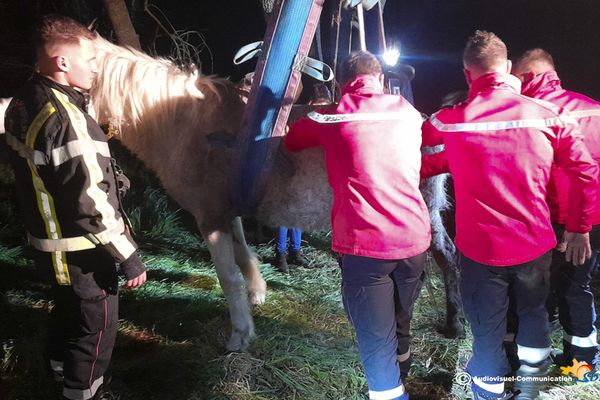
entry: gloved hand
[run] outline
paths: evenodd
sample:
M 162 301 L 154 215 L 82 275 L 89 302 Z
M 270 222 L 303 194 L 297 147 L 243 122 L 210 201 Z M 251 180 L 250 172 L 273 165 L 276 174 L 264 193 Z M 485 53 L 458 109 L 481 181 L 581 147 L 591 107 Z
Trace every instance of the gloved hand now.
M 135 252 L 129 258 L 120 264 L 120 268 L 121 272 L 125 277 L 127 281 L 124 287 L 127 288 L 135 288 L 141 286 L 146 280 L 146 266 Z

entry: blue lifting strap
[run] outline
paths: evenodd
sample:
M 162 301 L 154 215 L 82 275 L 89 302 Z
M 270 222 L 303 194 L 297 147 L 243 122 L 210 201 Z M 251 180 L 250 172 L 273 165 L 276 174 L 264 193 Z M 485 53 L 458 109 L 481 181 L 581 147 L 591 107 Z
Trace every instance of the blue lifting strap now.
M 317 65 L 306 58 L 313 40 L 324 0 L 277 0 L 269 19 L 262 46 L 255 42 L 242 48 L 236 56 L 236 61 L 242 62 L 255 55 L 259 56 L 241 128 L 241 147 L 242 151 L 233 183 L 233 200 L 239 215 L 251 215 L 255 210 L 264 192 L 267 177 L 286 127 L 287 121 L 295 95 L 301 80 L 301 71 L 305 70 L 310 71 L 311 75 L 328 74 L 328 80 L 333 77 L 331 71 Z

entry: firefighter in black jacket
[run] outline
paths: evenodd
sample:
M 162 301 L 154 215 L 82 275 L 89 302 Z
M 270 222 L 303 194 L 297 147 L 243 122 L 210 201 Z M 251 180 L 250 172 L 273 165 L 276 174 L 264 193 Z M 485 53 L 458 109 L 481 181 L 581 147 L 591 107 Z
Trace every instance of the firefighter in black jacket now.
M 127 279 L 126 288 L 136 288 L 146 281 L 145 266 L 136 254 L 136 245 L 125 225 L 119 209 L 116 181 L 107 140 L 102 130 L 86 111 L 84 96 L 80 91 L 90 89 L 97 70 L 93 40 L 95 35 L 84 26 L 69 18 L 55 15 L 45 17 L 37 31 L 36 51 L 39 71 L 14 98 L 6 113 L 6 140 L 10 150 L 10 160 L 15 172 L 18 200 L 36 265 L 53 282 L 53 299 L 55 303 L 50 316 L 48 334 L 48 348 L 51 368 L 56 379 L 63 380 L 63 398 L 84 400 L 112 398 L 104 382 L 104 375 L 109 363 L 117 331 L 118 311 L 118 286 L 117 263 Z

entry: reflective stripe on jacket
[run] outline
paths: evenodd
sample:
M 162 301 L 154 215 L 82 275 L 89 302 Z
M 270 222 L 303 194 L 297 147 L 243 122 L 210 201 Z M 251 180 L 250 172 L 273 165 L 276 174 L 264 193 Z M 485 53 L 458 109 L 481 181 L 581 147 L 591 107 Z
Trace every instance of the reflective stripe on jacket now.
M 600 102 L 594 100 L 581 94 L 565 90 L 561 86 L 560 79 L 555 71 L 551 71 L 537 76 L 522 86 L 522 94 L 531 97 L 547 101 L 560 107 L 567 109 L 570 113 L 579 123 L 584 142 L 593 159 L 598 163 L 600 162 Z M 566 224 L 568 209 L 569 179 L 563 168 L 553 165 L 551 180 L 549 185 L 547 198 L 550 209 L 552 222 Z M 596 201 L 591 220 L 592 225 L 600 224 L 600 206 Z M 600 182 L 596 182 L 596 198 L 600 201 Z
M 125 226 L 118 209 L 118 201 L 113 171 L 110 162 L 110 153 L 104 133 L 92 118 L 87 114 L 83 95 L 72 88 L 58 84 L 37 74 L 15 97 L 6 112 L 6 140 L 11 151 L 10 159 L 15 172 L 18 199 L 31 245 L 38 250 L 53 254 L 53 261 L 59 283 L 68 284 L 65 252 L 89 249 L 99 246 L 109 252 L 116 262 L 123 262 L 135 252 L 136 244 L 125 230 Z
M 339 104 L 311 113 L 294 124 L 284 139 L 288 150 L 297 151 L 311 147 L 323 146 L 329 182 L 334 192 L 334 203 L 331 216 L 333 233 L 332 250 L 342 253 L 382 259 L 401 259 L 414 256 L 426 250 L 430 244 L 430 223 L 425 203 L 418 188 L 419 182 L 421 131 L 421 115 L 402 97 L 383 94 L 376 78 L 366 75 L 361 75 L 345 87 Z
M 555 246 L 556 242 L 550 220 L 550 214 L 546 199 L 546 191 L 553 162 L 563 167 L 576 183 L 569 195 L 569 214 L 566 223 L 570 232 L 588 232 L 591 228 L 591 213 L 595 196 L 593 185 L 597 178 L 597 166 L 586 149 L 576 121 L 565 112 L 549 103 L 519 95 L 520 83 L 514 76 L 493 73 L 482 76 L 472 83 L 467 101 L 438 112 L 423 126 L 423 134 L 429 144 L 435 141 L 429 138 L 443 138 L 448 167 L 454 178 L 456 201 L 456 245 L 468 258 L 483 264 L 499 266 L 515 265 L 535 259 Z M 439 154 L 431 158 L 439 160 Z

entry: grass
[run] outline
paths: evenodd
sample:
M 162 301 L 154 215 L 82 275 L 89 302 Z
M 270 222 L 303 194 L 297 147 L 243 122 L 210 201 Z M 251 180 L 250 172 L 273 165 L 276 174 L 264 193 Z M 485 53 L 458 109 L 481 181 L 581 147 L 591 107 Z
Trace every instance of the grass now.
M 120 326 L 109 374 L 113 376 L 112 387 L 121 394 L 121 400 L 163 400 L 232 399 L 239 400 L 366 399 L 366 383 L 358 357 L 354 335 L 343 310 L 340 294 L 340 275 L 338 266 L 328 249 L 330 237 L 326 234 L 306 234 L 305 252 L 315 269 L 294 269 L 288 276 L 277 272 L 268 262 L 273 255 L 272 244 L 256 244 L 255 249 L 265 262 L 260 268 L 269 288 L 267 302 L 253 311 L 258 336 L 245 353 L 227 353 L 225 347 L 230 331 L 228 308 L 204 243 L 194 231 L 188 214 L 180 210 L 157 188 L 155 179 L 144 171 L 141 175 L 134 167 L 137 185 L 147 189 L 132 192 L 126 201 L 141 246 L 142 256 L 149 268 L 149 282 L 135 291 L 121 291 Z M 25 256 L 22 231 L 10 200 L 12 176 L 0 163 L 0 287 L 0 399 L 14 400 L 53 399 L 60 390 L 46 375 L 43 349 L 46 317 L 52 305 L 48 298 L 49 286 L 37 280 L 35 270 Z M 435 330 L 444 323 L 443 283 L 431 261 L 428 267 L 430 275 L 415 307 L 412 333 L 415 358 L 412 371 L 405 385 L 413 400 L 466 398 L 453 385 L 454 376 L 470 346 L 468 341 L 448 340 Z M 586 386 L 559 387 L 550 399 L 598 398 L 597 389 L 580 389 Z

